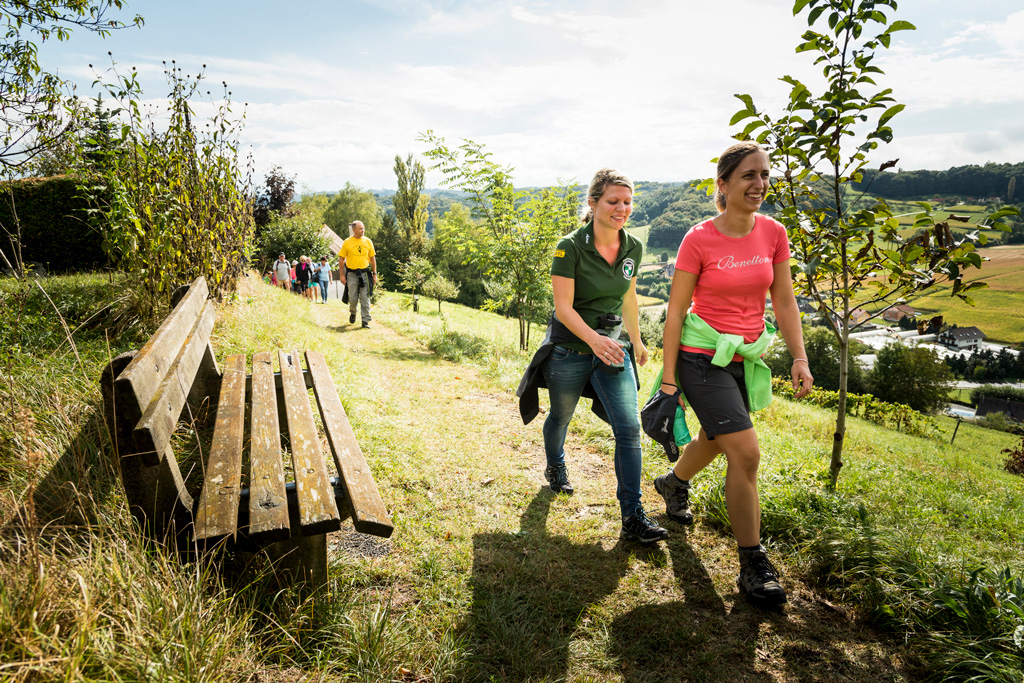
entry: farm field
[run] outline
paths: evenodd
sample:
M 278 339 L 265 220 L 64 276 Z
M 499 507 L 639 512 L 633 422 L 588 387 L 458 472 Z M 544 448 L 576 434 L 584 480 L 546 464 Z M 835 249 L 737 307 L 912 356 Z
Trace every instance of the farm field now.
M 950 295 L 950 286 L 939 287 L 927 295 L 912 299 L 907 303 L 928 316 L 943 315 L 946 322 L 963 326 L 976 326 L 986 334 L 989 341 L 997 341 L 1015 345 L 1024 342 L 1024 245 L 1010 245 L 981 250 L 981 254 L 990 260 L 983 264 L 979 274 L 971 279 L 981 279 L 988 283 L 988 288 L 976 291 L 971 295 L 975 302 L 973 307 Z

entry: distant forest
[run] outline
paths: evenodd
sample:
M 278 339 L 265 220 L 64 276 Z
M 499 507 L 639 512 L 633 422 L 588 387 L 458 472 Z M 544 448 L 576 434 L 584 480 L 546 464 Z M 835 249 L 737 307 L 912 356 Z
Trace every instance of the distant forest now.
M 1024 162 L 1015 164 L 1004 164 L 988 163 L 982 166 L 973 165 L 954 167 L 944 171 L 891 171 L 881 172 L 872 169 L 864 172 L 863 183 L 853 185 L 857 190 L 888 199 L 911 199 L 935 196 L 954 196 L 964 199 L 998 199 L 1005 203 L 1020 202 L 1024 187 L 1016 189 L 1016 178 L 1021 177 L 1024 184 Z
M 926 200 L 939 196 L 985 205 L 994 203 L 1019 204 L 1024 197 L 1024 162 L 1014 164 L 1000 164 L 992 163 L 954 167 L 944 171 L 890 171 L 866 170 L 862 182 L 853 184 L 854 190 L 887 199 L 900 200 Z M 692 226 L 717 214 L 713 201 L 703 190 L 696 190 L 690 186 L 698 181 L 656 183 L 639 180 L 636 184 L 637 191 L 630 223 L 635 226 L 649 225 L 648 248 L 676 248 L 687 230 Z M 424 191 L 429 196 L 427 233 L 433 234 L 433 221 L 445 214 L 454 202 L 468 204 L 468 197 L 454 191 L 434 189 Z M 372 191 L 384 212 L 391 212 L 391 190 Z M 1015 226 L 1014 238 L 1005 241 L 1019 241 L 1020 226 Z M 586 186 L 580 186 L 580 202 L 585 200 Z M 1022 184 L 1020 189 L 1015 188 L 1019 176 Z M 766 213 L 771 213 L 770 207 L 765 206 Z

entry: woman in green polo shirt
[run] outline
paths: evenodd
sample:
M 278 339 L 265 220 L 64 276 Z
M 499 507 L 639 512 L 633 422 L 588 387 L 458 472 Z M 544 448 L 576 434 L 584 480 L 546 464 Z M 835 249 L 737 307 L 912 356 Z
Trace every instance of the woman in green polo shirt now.
M 557 245 L 551 269 L 555 314 L 548 332 L 550 351 L 541 367 L 550 398 L 550 409 L 543 428 L 547 462 L 546 477 L 555 492 L 573 493 L 565 468 L 564 443 L 570 419 L 582 394 L 595 397 L 595 410 L 611 424 L 615 438 L 614 462 L 618 485 L 617 494 L 623 521 L 621 538 L 649 543 L 668 537 L 668 532 L 648 518 L 641 505 L 641 449 L 635 364 L 645 365 L 649 353 L 640 338 L 635 276 L 643 254 L 642 243 L 623 229 L 632 209 L 633 183 L 620 172 L 606 168 L 598 171 L 590 184 L 584 226 L 562 238 Z M 629 341 L 619 337 L 625 327 Z

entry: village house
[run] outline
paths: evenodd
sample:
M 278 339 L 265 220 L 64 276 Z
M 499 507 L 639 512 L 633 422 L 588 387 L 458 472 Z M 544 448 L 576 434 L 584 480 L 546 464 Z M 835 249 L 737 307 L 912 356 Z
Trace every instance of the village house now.
M 917 313 L 915 309 L 906 305 L 900 304 L 887 309 L 882 315 L 883 320 L 890 323 L 897 323 L 902 319 L 906 317 L 916 317 Z
M 937 338 L 937 342 L 952 350 L 958 351 L 966 349 L 972 349 L 977 348 L 980 343 L 985 337 L 984 333 L 980 331 L 977 327 L 969 326 L 971 327 L 952 327 L 940 333 Z

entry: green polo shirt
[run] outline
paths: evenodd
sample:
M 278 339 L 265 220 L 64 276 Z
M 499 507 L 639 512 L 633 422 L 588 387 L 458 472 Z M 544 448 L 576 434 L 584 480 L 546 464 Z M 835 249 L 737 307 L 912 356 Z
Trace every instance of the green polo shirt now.
M 628 291 L 632 280 L 636 275 L 643 256 L 643 245 L 637 238 L 623 230 L 618 254 L 613 264 L 609 264 L 597 251 L 594 242 L 593 226 L 592 222 L 562 237 L 556 246 L 550 274 L 575 279 L 573 307 L 591 329 L 596 329 L 600 316 L 610 312 L 621 316 L 623 298 Z M 578 351 L 590 352 L 589 346 L 581 342 L 566 345 Z

